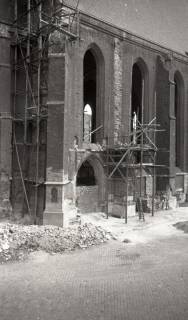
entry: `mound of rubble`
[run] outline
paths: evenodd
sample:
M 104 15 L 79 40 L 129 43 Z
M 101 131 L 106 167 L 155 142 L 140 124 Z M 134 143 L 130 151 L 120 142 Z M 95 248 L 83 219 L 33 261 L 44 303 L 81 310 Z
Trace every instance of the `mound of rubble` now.
M 36 226 L 32 225 L 28 226 L 19 225 L 7 223 L 0 223 L 0 263 L 12 260 L 21 260 L 25 259 L 30 252 L 38 250 L 43 250 L 50 253 L 61 253 L 65 251 L 71 251 L 77 248 L 84 249 L 94 245 L 97 245 L 105 242 L 111 238 L 110 233 L 105 231 L 101 227 L 95 226 L 90 223 L 86 223 L 82 225 L 66 228 L 57 227 L 53 226 Z
M 184 233 L 188 233 L 188 221 L 181 221 L 183 222 L 179 222 L 175 224 L 173 224 L 173 226 L 180 230 L 184 231 Z

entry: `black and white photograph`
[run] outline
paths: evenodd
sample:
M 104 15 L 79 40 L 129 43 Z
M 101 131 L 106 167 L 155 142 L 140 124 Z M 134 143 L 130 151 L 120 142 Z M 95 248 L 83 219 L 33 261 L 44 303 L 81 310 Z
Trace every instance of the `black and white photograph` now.
M 188 0 L 0 0 L 0 320 L 188 320 Z

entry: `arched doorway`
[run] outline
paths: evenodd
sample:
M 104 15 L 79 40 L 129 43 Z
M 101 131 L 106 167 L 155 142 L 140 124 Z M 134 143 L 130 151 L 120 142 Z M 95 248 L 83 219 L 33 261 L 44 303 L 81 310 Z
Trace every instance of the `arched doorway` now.
M 104 199 L 105 185 L 105 179 L 103 167 L 98 158 L 94 156 L 91 156 L 83 162 L 80 167 L 77 173 L 76 182 L 76 204 L 81 213 L 86 213 L 93 212 L 102 211 L 102 207 Z
M 83 67 L 83 77 L 84 75 L 83 84 L 83 140 L 86 142 L 96 143 L 97 142 L 101 142 L 103 138 L 103 132 L 104 110 L 103 111 L 104 105 L 104 59 L 102 54 L 99 48 L 93 43 L 86 52 L 84 56 Z M 88 113 L 88 109 L 90 109 L 90 128 L 89 139 L 88 136 L 88 124 L 89 118 Z
M 79 170 L 78 170 L 76 183 L 78 187 L 79 186 L 92 186 L 96 185 L 96 180 L 94 170 L 90 163 L 87 161 L 85 161 L 81 166 Z

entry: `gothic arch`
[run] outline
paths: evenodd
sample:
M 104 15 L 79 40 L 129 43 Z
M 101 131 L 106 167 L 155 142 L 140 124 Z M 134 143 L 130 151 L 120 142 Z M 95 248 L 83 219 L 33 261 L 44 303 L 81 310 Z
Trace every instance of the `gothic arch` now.
M 105 66 L 104 57 L 101 50 L 97 44 L 91 43 L 87 48 L 84 54 L 83 59 L 83 109 L 88 102 L 92 110 L 93 117 L 92 122 L 92 132 L 104 124 L 104 78 Z M 96 133 L 92 134 L 91 142 L 95 143 L 98 142 L 102 142 L 103 136 L 103 128 L 96 131 Z
M 174 113 L 176 121 L 175 130 L 176 130 L 175 139 L 175 163 L 176 167 L 178 167 L 183 170 L 184 148 L 184 127 L 183 123 L 184 119 L 184 91 L 185 93 L 184 86 L 184 80 L 182 74 L 178 71 L 177 70 L 174 74 L 174 82 L 175 86 L 174 95 Z
M 139 112 L 140 111 L 140 120 L 139 118 L 140 122 L 143 115 L 143 121 L 148 121 L 149 109 L 149 72 L 148 67 L 145 61 L 140 57 L 136 59 L 135 60 L 132 67 L 132 108 L 131 115 L 133 114 L 133 110 L 135 110 L 136 109 L 136 103 L 140 104 L 137 108 L 139 107 L 141 109 L 137 111 Z M 140 96 L 136 100 L 138 101 L 135 101 L 136 95 Z M 136 89 L 139 91 L 141 91 L 136 94 Z M 143 109 L 141 113 L 141 111 L 142 107 Z M 140 88 L 135 88 L 138 87 Z M 142 106 L 143 103 L 143 108 Z
M 82 160 L 80 164 L 77 172 L 76 185 L 77 200 L 78 208 L 80 203 L 87 203 L 88 199 L 90 201 L 89 197 L 91 193 L 94 192 L 94 198 L 96 195 L 96 206 L 101 209 L 101 205 L 104 201 L 105 195 L 105 176 L 102 162 L 100 158 L 94 155 L 89 155 L 91 156 L 86 157 Z M 86 184 L 82 183 L 80 184 L 78 179 L 79 177 L 80 171 L 84 179 L 81 181 L 84 182 L 85 177 L 86 179 Z M 92 197 L 91 199 L 91 208 L 92 206 Z M 89 191 L 89 195 L 88 197 L 88 189 Z M 84 169 L 85 171 L 86 169 L 85 174 L 84 173 Z M 87 180 L 90 179 L 90 182 Z M 82 188 L 82 190 L 79 189 Z M 90 189 L 87 188 L 89 187 Z M 96 194 L 97 191 L 97 196 Z
M 146 79 L 148 76 L 149 70 L 148 72 L 148 67 L 146 63 L 143 58 L 140 57 L 136 59 L 135 62 L 136 63 L 138 64 L 141 70 L 143 78 L 146 80 Z
M 105 176 L 104 174 L 104 170 L 102 161 L 98 156 L 92 155 L 88 155 L 90 156 L 86 156 L 80 163 L 78 167 L 77 174 L 83 164 L 86 162 L 88 162 L 92 167 L 94 171 L 95 179 L 96 177 L 96 184 L 100 184 L 102 179 L 103 182 Z

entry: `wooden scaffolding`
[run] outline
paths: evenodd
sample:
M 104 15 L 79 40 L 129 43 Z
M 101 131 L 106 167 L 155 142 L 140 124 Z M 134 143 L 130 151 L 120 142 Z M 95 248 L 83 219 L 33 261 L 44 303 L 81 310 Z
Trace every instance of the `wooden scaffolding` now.
M 21 181 L 25 204 L 25 209 L 33 218 L 34 223 L 36 223 L 37 211 L 39 210 L 38 205 L 39 189 L 42 184 L 44 186 L 46 170 L 45 165 L 41 169 L 41 151 L 45 154 L 46 148 L 45 133 L 48 113 L 46 100 L 48 87 L 48 61 L 49 39 L 53 32 L 57 31 L 63 34 L 65 40 L 73 41 L 79 38 L 79 16 L 78 7 L 72 8 L 64 5 L 62 1 L 50 0 L 43 1 L 39 0 L 29 0 L 21 1 L 13 0 L 14 16 L 14 22 L 12 26 L 13 70 L 13 106 L 12 110 L 13 118 L 13 165 L 16 161 Z M 28 156 L 33 159 L 32 167 L 28 175 Z M 17 136 L 18 128 L 21 128 L 21 138 Z M 34 133 L 28 129 L 34 127 Z M 30 195 L 32 192 L 32 200 Z
M 128 220 L 128 201 L 130 193 L 132 194 L 138 213 L 139 219 L 144 221 L 144 214 L 143 201 L 145 196 L 144 191 L 144 171 L 152 177 L 151 204 L 151 213 L 154 217 L 155 204 L 156 166 L 156 157 L 158 150 L 155 142 L 157 131 L 161 131 L 158 125 L 155 118 L 147 124 L 140 123 L 135 115 L 133 119 L 132 131 L 129 137 L 119 138 L 120 143 L 112 144 L 107 142 L 103 150 L 106 176 L 106 214 L 108 219 L 109 213 L 109 200 L 111 192 L 111 183 L 113 179 L 115 179 L 124 184 L 124 192 L 123 203 L 125 212 L 125 224 Z M 124 143 L 123 140 L 129 141 Z

